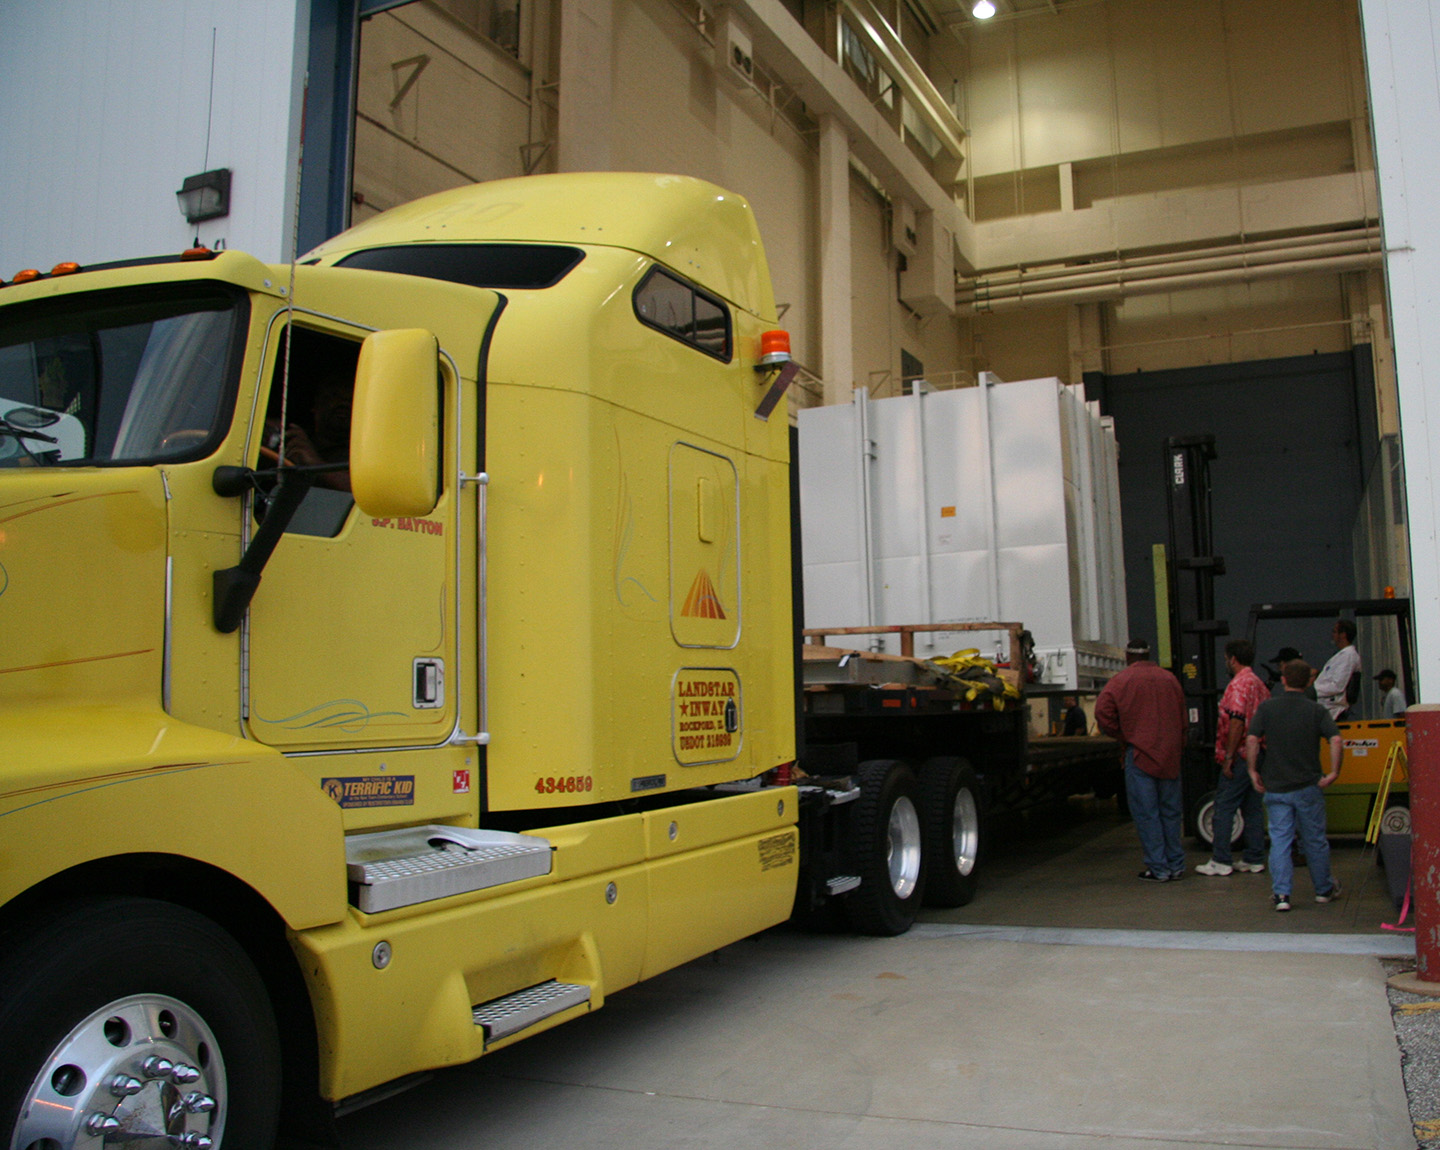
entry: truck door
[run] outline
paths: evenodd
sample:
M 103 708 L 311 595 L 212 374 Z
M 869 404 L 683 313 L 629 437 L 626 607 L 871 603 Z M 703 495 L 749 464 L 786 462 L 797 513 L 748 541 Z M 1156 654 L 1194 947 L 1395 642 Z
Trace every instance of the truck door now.
M 447 436 L 440 501 L 426 518 L 372 519 L 356 508 L 348 492 L 348 471 L 338 471 L 313 489 L 265 569 L 249 613 L 244 707 L 247 732 L 256 740 L 289 750 L 340 750 L 444 744 L 456 727 L 459 644 L 455 587 L 459 549 L 474 557 L 474 516 L 462 542 L 458 528 L 456 486 L 457 380 L 447 371 L 443 414 Z M 283 413 L 280 382 L 285 357 L 283 315 L 271 328 L 272 389 L 263 426 L 272 442 L 283 422 L 287 431 L 286 456 L 296 462 L 311 462 L 310 455 L 343 461 L 348 452 L 349 404 L 360 343 L 367 331 L 313 316 L 297 315 Z

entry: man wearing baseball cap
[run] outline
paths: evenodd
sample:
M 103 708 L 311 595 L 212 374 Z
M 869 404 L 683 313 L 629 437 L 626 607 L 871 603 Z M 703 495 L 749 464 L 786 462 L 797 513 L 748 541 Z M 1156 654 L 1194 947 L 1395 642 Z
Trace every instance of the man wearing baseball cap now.
M 1126 795 L 1141 843 L 1146 869 L 1139 874 L 1140 880 L 1157 883 L 1177 881 L 1185 876 L 1185 854 L 1181 840 L 1182 828 L 1181 755 L 1187 722 L 1183 692 L 1176 677 L 1149 659 L 1150 649 L 1148 640 L 1132 638 L 1126 648 L 1127 667 L 1108 682 L 1095 703 L 1095 718 L 1102 732 L 1124 743 Z
M 1273 679 L 1271 683 L 1271 697 L 1283 695 L 1285 689 L 1283 674 L 1283 669 L 1286 663 L 1303 659 L 1302 653 L 1294 647 L 1285 646 L 1280 648 L 1273 660 L 1267 665 L 1268 670 L 1273 671 Z M 1304 695 L 1312 700 L 1316 698 L 1313 683 L 1305 688 Z
M 1407 705 L 1404 694 L 1397 685 L 1397 675 L 1392 669 L 1385 668 L 1373 677 L 1382 693 L 1381 717 L 1385 719 L 1403 718 Z

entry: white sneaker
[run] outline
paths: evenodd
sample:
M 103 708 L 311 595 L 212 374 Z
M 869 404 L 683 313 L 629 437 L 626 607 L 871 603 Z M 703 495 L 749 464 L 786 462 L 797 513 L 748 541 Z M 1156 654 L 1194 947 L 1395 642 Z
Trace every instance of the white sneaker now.
M 1249 863 L 1242 860 L 1235 863 L 1233 869 L 1243 873 L 1262 873 L 1266 868 L 1264 863 Z
M 1212 859 L 1195 867 L 1196 872 L 1203 875 L 1218 877 L 1229 876 L 1233 869 L 1231 865 L 1217 862 Z

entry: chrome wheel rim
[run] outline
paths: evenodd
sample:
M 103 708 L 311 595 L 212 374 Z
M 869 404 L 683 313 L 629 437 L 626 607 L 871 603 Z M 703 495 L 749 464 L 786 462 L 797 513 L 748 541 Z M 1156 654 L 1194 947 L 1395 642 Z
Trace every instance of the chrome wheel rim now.
M 902 900 L 909 898 L 917 887 L 921 870 L 921 834 L 919 817 L 913 802 L 908 796 L 902 795 L 896 800 L 891 809 L 888 822 L 887 863 L 890 882 L 896 896 Z
M 1201 807 L 1196 819 L 1198 836 L 1204 841 L 1214 846 L 1215 842 L 1214 824 L 1215 804 L 1212 800 Z M 1242 812 L 1237 809 L 1232 816 L 1231 837 L 1232 843 L 1239 840 L 1243 834 L 1245 822 Z
M 968 876 L 977 865 L 980 836 L 978 809 L 973 793 L 967 788 L 962 788 L 956 793 L 952 815 L 952 846 L 957 872 L 962 876 Z
M 68 1150 L 123 1143 L 141 1150 L 182 1147 L 204 1150 L 220 1146 L 227 1106 L 225 1066 L 215 1036 L 199 1014 L 181 1001 L 161 995 L 138 995 L 112 1001 L 76 1025 L 52 1051 L 26 1093 L 9 1150 Z

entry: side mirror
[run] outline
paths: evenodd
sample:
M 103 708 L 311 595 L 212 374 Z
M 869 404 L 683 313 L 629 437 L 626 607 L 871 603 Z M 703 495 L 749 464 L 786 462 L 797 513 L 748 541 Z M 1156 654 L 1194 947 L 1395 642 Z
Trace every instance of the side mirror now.
M 438 340 L 431 332 L 419 328 L 374 332 L 363 341 L 357 367 L 350 440 L 350 474 L 353 497 L 364 513 L 377 518 L 426 515 L 433 511 L 439 499 L 440 441 L 440 380 Z

